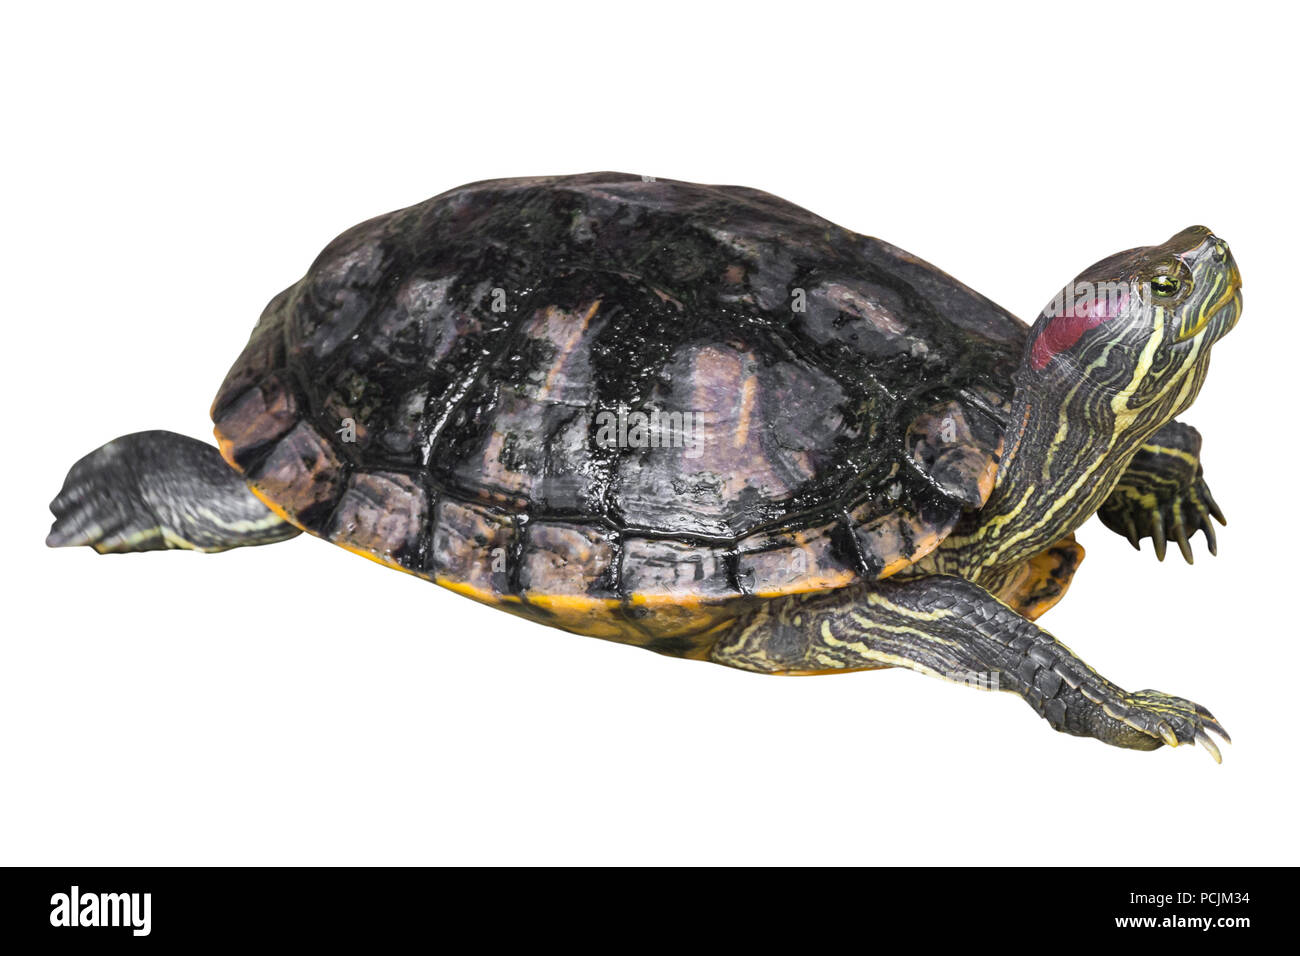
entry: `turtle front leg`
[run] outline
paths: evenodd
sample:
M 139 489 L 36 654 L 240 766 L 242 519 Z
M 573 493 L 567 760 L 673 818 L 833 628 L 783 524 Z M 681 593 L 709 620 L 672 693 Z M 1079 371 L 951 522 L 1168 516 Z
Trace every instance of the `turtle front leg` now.
M 1097 514 L 1108 528 L 1124 536 L 1139 550 L 1141 537 L 1151 537 L 1158 560 L 1164 560 L 1168 539 L 1176 541 L 1185 560 L 1192 564 L 1194 556 L 1188 539 L 1199 530 L 1203 532 L 1211 555 L 1217 553 L 1216 537 L 1211 516 L 1221 524 L 1227 524 L 1204 480 L 1200 461 L 1201 437 L 1194 427 L 1172 421 L 1159 430 L 1140 449 Z
M 240 475 L 228 466 L 216 448 L 186 436 L 164 431 L 148 431 L 123 436 L 100 447 L 73 465 L 50 508 L 56 519 L 45 543 L 52 547 L 89 545 L 101 554 L 171 549 L 217 552 L 239 547 L 271 543 L 296 536 L 300 529 L 281 519 L 251 493 Z
M 764 673 L 802 674 L 898 666 L 978 687 L 1017 693 L 1057 731 L 1095 738 L 1115 746 L 1142 751 L 1199 741 L 1218 762 L 1220 753 L 1208 730 L 1229 738 L 1209 711 L 1193 702 L 1151 690 L 1129 693 L 1101 676 L 1046 632 L 971 582 L 946 574 L 900 582 L 886 581 L 829 592 L 787 597 L 763 602 L 737 620 L 715 643 L 710 659 L 721 664 Z

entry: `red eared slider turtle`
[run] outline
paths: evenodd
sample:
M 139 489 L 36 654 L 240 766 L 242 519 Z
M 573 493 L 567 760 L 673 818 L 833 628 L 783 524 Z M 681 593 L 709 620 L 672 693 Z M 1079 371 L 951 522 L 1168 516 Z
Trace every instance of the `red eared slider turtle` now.
M 1207 730 L 1223 731 L 1203 707 L 1156 691 L 1125 692 L 1031 622 L 1062 596 L 1082 555 L 1071 534 L 1093 512 L 1131 538 L 1175 539 L 1190 559 L 1187 537 L 1218 513 L 1200 474 L 1197 433 L 1174 420 L 1198 395 L 1212 347 L 1241 313 L 1240 275 L 1224 242 L 1200 226 L 1100 261 L 1067 286 L 1031 327 L 922 260 L 759 191 L 605 173 L 476 183 L 354 227 L 330 244 L 300 281 L 273 299 L 219 391 L 212 409 L 219 449 L 164 431 L 119 437 L 74 465 L 55 503 L 50 546 L 88 545 L 103 553 L 172 548 L 214 551 L 281 540 L 305 530 L 365 556 L 542 624 L 763 673 L 814 674 L 897 666 L 1017 692 L 1056 729 L 1143 751 L 1198 740 L 1219 757 Z

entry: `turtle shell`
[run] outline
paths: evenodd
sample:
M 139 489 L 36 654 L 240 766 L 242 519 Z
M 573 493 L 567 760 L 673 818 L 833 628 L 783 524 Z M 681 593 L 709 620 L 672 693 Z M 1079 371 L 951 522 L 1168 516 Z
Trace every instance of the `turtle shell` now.
M 471 596 L 567 629 L 688 654 L 686 638 L 734 615 L 736 600 L 842 587 L 892 574 L 929 552 L 991 489 L 1025 330 L 1021 321 L 923 261 L 758 190 L 600 173 L 475 183 L 358 225 L 331 242 L 299 282 L 273 299 L 217 395 L 212 412 L 223 455 L 270 507 L 310 533 Z

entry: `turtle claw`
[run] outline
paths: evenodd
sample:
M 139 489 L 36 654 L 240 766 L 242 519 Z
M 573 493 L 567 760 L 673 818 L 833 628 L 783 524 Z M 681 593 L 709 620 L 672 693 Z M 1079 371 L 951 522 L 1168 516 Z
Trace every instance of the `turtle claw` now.
M 1198 478 L 1197 487 L 1196 491 L 1206 507 L 1208 511 L 1221 525 L 1226 526 L 1226 519 L 1217 503 L 1211 494 L 1203 479 Z M 1208 521 L 1205 527 L 1209 528 Z
M 1228 744 L 1232 743 L 1231 737 L 1218 721 L 1209 715 L 1208 711 L 1204 711 L 1202 722 L 1204 729 L 1213 732 L 1219 736 Z
M 1212 714 L 1205 708 L 1191 701 L 1153 690 L 1143 690 L 1127 696 L 1125 703 L 1128 709 L 1122 721 L 1128 726 L 1171 747 L 1194 743 L 1200 744 L 1218 763 L 1222 763 L 1222 754 L 1209 732 L 1217 734 L 1227 743 L 1231 744 L 1231 738 Z
M 1134 549 L 1140 551 L 1140 536 L 1138 532 L 1132 516 L 1126 512 L 1124 515 L 1125 531 L 1127 538 Z
M 1158 501 L 1153 494 L 1130 493 L 1122 488 L 1113 493 L 1098 511 L 1098 515 L 1107 526 L 1123 536 L 1139 551 L 1141 538 L 1150 537 L 1158 560 L 1164 561 L 1170 541 L 1175 544 L 1187 564 L 1194 564 L 1194 552 L 1190 541 L 1199 530 L 1204 536 L 1208 552 L 1217 556 L 1217 536 L 1213 526 L 1215 521 L 1222 525 L 1226 524 L 1221 510 L 1210 494 L 1203 479 L 1199 476 L 1180 493 Z
M 1204 730 L 1198 730 L 1196 734 L 1196 740 L 1211 756 L 1215 760 L 1216 764 L 1222 764 L 1222 756 L 1218 747 Z
M 1159 511 L 1152 511 L 1150 518 L 1150 532 L 1158 561 L 1163 562 L 1166 554 L 1167 541 L 1165 531 L 1163 516 Z

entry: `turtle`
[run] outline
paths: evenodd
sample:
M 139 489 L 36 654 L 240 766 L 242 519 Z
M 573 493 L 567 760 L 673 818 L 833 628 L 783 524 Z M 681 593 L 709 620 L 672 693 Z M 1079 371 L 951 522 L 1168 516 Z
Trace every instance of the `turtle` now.
M 1212 346 L 1236 325 L 1242 306 L 1240 272 L 1224 240 L 1200 225 L 1085 268 L 1029 324 L 922 259 L 753 188 L 696 184 L 619 172 L 478 181 L 350 228 L 327 246 L 300 280 L 271 300 L 211 405 L 217 446 L 161 430 L 120 436 L 75 463 L 54 503 L 49 546 L 87 545 L 104 554 L 181 548 L 205 553 L 282 541 L 306 531 L 358 554 L 542 625 L 759 673 L 803 676 L 897 667 L 1021 696 L 1054 730 L 1140 751 L 1200 742 L 1218 762 L 1225 730 L 1204 706 L 1156 690 L 1127 691 L 1100 675 L 1034 621 L 1061 599 L 1084 555 L 1072 533 L 1094 513 L 1135 545 L 1150 537 L 1161 559 L 1170 540 L 1191 560 L 1189 536 L 1201 530 L 1212 553 L 1221 512 L 1204 482 L 1198 433 L 1178 419 L 1202 388 Z

